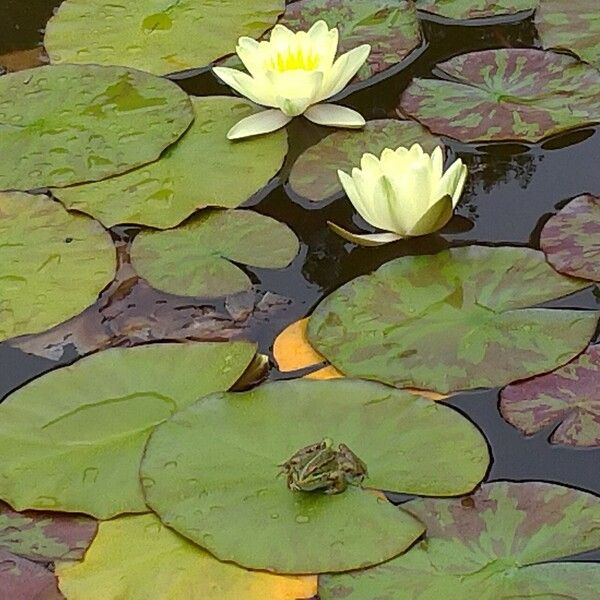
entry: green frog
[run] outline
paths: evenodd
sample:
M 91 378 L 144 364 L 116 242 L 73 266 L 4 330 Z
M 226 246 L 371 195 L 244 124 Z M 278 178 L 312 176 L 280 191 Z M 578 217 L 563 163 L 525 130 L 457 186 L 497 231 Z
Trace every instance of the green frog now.
M 320 442 L 308 446 L 295 453 L 289 460 L 282 464 L 283 472 L 287 477 L 288 488 L 293 491 L 303 491 L 307 492 L 320 490 L 329 495 L 341 493 L 347 489 L 348 484 L 359 485 L 367 475 L 366 465 L 344 444 L 340 444 L 336 450 L 331 439 L 325 438 Z

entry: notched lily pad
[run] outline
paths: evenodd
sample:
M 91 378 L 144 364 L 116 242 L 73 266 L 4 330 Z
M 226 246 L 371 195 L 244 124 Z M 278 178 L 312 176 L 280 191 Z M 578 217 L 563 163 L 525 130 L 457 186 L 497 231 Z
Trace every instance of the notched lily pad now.
M 439 79 L 415 79 L 401 96 L 400 111 L 417 119 L 434 133 L 455 138 L 463 142 L 484 141 L 518 141 L 535 142 L 565 131 L 600 121 L 600 72 L 568 55 L 534 49 L 511 49 L 477 51 L 464 54 L 437 65 Z
M 478 22 L 482 20 L 488 21 L 493 18 L 499 18 L 519 15 L 524 18 L 531 15 L 539 3 L 539 0 L 416 0 L 416 6 L 419 12 L 427 16 L 431 15 L 440 18 L 452 21 L 457 20 Z
M 229 97 L 192 97 L 195 113 L 195 121 L 179 142 L 167 150 L 158 161 L 117 177 L 94 183 L 56 190 L 53 194 L 69 208 L 92 215 L 108 227 L 121 223 L 134 223 L 163 229 L 178 225 L 197 209 L 212 206 L 231 208 L 237 207 L 262 188 L 278 173 L 287 152 L 287 137 L 284 130 L 238 143 L 227 140 L 227 131 L 239 120 L 257 111 L 256 107 L 246 100 Z
M 505 420 L 527 435 L 532 435 L 550 426 L 557 425 L 549 438 L 551 443 L 572 446 L 591 447 L 600 445 L 600 345 L 592 345 L 584 353 L 568 364 L 551 373 L 539 376 L 527 381 L 516 383 L 505 388 L 501 394 L 500 410 Z
M 584 562 L 551 562 L 600 547 L 600 502 L 594 495 L 559 485 L 540 482 L 525 482 L 519 483 L 500 481 L 484 485 L 472 495 L 461 499 L 419 499 L 404 503 L 401 507 L 424 522 L 428 530 L 425 539 L 402 556 L 375 568 L 348 574 L 320 576 L 319 593 L 321 599 L 372 600 L 384 598 L 418 598 L 423 600 L 490 600 L 523 598 L 595 600 L 600 586 L 600 564 Z
M 284 576 L 248 571 L 234 565 L 220 562 L 208 553 L 167 528 L 152 514 L 120 517 L 100 524 L 98 535 L 81 564 L 58 563 L 57 568 L 61 590 L 71 600 L 112 600 L 116 598 L 131 600 L 226 600 L 294 600 L 312 597 L 316 592 L 316 577 Z
M 97 522 L 89 517 L 68 515 L 57 513 L 30 511 L 18 512 L 11 509 L 7 504 L 0 502 L 0 549 L 33 561 L 44 562 L 59 560 L 81 560 L 97 532 Z
M 284 0 L 218 0 L 186 0 L 174 2 L 170 0 L 154 0 L 150 2 L 115 2 L 111 0 L 65 0 L 47 25 L 44 43 L 52 63 L 74 63 L 119 64 L 161 75 L 202 67 L 233 51 L 239 36 L 257 37 L 274 25 L 285 6 Z
M 246 369 L 255 354 L 255 345 L 247 342 L 155 344 L 130 348 L 115 348 L 89 356 L 69 366 L 55 370 L 33 381 L 7 397 L 0 405 L 0 453 L 3 457 L 0 467 L 0 497 L 19 509 L 30 508 L 81 512 L 101 518 L 109 518 L 119 513 L 147 511 L 138 480 L 138 468 L 144 446 L 152 428 L 178 410 L 206 394 L 229 389 Z
M 584 349 L 594 333 L 598 316 L 593 311 L 529 308 L 586 288 L 589 282 L 560 275 L 548 265 L 541 252 L 525 248 L 470 246 L 447 250 L 435 255 L 398 258 L 384 265 L 372 274 L 360 277 L 343 286 L 321 302 L 310 319 L 308 333 L 310 343 L 338 369 L 348 376 L 377 380 L 391 385 L 433 390 L 443 394 L 464 389 L 500 386 L 562 366 Z
M 61 187 L 89 181 L 95 181 L 119 174 L 157 159 L 162 151 L 181 136 L 193 120 L 193 108 L 187 94 L 172 82 L 142 72 L 115 66 L 79 65 L 42 66 L 0 77 L 0 154 L 3 158 L 0 167 L 0 189 L 28 190 L 45 187 Z
M 365 128 L 359 131 L 342 130 L 334 132 L 303 153 L 294 164 L 289 177 L 289 184 L 293 192 L 312 201 L 324 201 L 342 193 L 342 188 L 337 175 L 337 170 L 351 171 L 353 167 L 359 166 L 362 155 L 367 152 L 378 155 L 386 148 L 395 149 L 400 146 L 410 147 L 415 143 L 420 143 L 426 152 L 430 152 L 437 146 L 443 146 L 442 140 L 434 136 L 419 124 L 413 121 L 384 120 L 368 121 Z
M 546 48 L 557 48 L 570 50 L 597 68 L 600 68 L 600 16 L 597 0 L 543 0 L 536 11 L 535 23 L 542 45 Z
M 546 223 L 542 231 L 540 239 L 541 248 L 545 253 L 548 261 L 558 272 L 591 280 L 600 281 L 600 198 L 589 194 L 585 194 L 576 198 L 570 202 Z
M 86 217 L 69 213 L 59 204 L 50 200 L 45 196 L 35 196 L 16 192 L 0 194 L 0 341 L 25 334 L 41 332 L 78 314 L 94 302 L 102 290 L 114 277 L 116 266 L 116 252 L 110 236 L 98 223 Z
M 352 485 L 338 495 L 325 495 L 322 491 L 292 492 L 287 486 L 281 465 L 299 450 L 327 438 L 347 445 L 368 467 L 365 487 L 426 495 L 456 495 L 472 489 L 485 475 L 489 459 L 486 441 L 472 424 L 452 408 L 375 383 L 345 380 L 325 381 L 272 382 L 241 394 L 214 394 L 177 413 L 154 431 L 148 443 L 140 471 L 147 503 L 160 517 L 162 521 L 224 561 L 232 561 L 249 568 L 288 573 L 311 573 L 348 570 L 382 562 L 404 551 L 422 534 L 422 524 L 369 490 Z
M 252 283 L 244 272 L 229 261 L 262 268 L 285 268 L 298 253 L 299 243 L 294 233 L 284 224 L 255 212 L 243 210 L 225 211 L 204 211 L 179 228 L 161 232 L 146 231 L 139 234 L 134 241 L 131 252 L 132 264 L 141 277 L 157 289 L 174 294 L 188 296 L 218 297 L 251 289 Z

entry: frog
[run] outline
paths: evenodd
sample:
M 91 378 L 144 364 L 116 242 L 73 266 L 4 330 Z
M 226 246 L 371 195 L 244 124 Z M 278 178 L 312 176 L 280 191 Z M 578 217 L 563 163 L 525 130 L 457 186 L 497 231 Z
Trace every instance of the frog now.
M 336 450 L 331 439 L 325 438 L 320 442 L 307 446 L 298 451 L 287 461 L 280 465 L 287 477 L 288 488 L 293 491 L 299 491 L 310 492 L 319 490 L 328 495 L 339 494 L 347 489 L 348 484 L 359 484 L 366 477 L 367 471 L 366 466 L 345 444 L 340 444 Z

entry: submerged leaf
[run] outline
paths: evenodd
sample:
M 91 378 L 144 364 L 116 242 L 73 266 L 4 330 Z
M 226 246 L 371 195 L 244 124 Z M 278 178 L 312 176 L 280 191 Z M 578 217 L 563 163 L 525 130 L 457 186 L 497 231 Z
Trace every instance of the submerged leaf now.
M 419 499 L 403 504 L 402 508 L 423 521 L 427 528 L 426 538 L 402 556 L 372 569 L 346 574 L 320 576 L 319 595 L 322 600 L 341 598 L 349 600 L 409 599 L 430 600 L 469 600 L 548 599 L 596 600 L 600 582 L 600 564 L 580 562 L 547 563 L 600 547 L 600 501 L 591 494 L 554 484 L 539 482 L 516 483 L 500 481 L 486 484 L 472 495 L 461 499 Z
M 590 282 L 558 275 L 546 262 L 542 253 L 525 248 L 471 246 L 447 250 L 434 255 L 399 258 L 384 265 L 374 273 L 360 277 L 343 286 L 321 302 L 310 319 L 308 332 L 311 345 L 347 376 L 378 380 L 399 387 L 412 387 L 446 393 L 457 390 L 499 386 L 561 366 L 583 350 L 594 333 L 598 316 L 591 311 L 533 308 L 529 307 L 584 289 Z
M 534 142 L 565 131 L 600 121 L 600 72 L 568 55 L 530 48 L 520 49 L 510 48 L 472 52 L 455 57 L 436 66 L 440 79 L 415 79 L 401 96 L 400 111 L 414 117 L 436 134 L 449 136 L 463 142 L 516 140 Z
M 3 458 L 0 464 L 0 497 L 19 509 L 30 508 L 81 512 L 101 518 L 108 518 L 124 512 L 142 512 L 146 510 L 137 475 L 143 449 L 151 429 L 177 411 L 207 393 L 229 389 L 246 369 L 255 354 L 255 345 L 247 342 L 223 343 L 154 344 L 132 348 L 114 348 L 82 359 L 70 366 L 55 370 L 33 381 L 7 397 L 0 405 L 0 454 Z
M 286 573 L 310 573 L 347 570 L 381 562 L 402 553 L 423 531 L 419 522 L 367 489 L 351 486 L 338 495 L 326 495 L 320 492 L 292 492 L 288 488 L 280 465 L 300 449 L 326 438 L 345 444 L 367 465 L 368 475 L 364 487 L 426 495 L 457 495 L 470 490 L 484 477 L 489 459 L 486 441 L 471 423 L 450 407 L 375 383 L 341 379 L 332 381 L 299 381 L 268 383 L 245 393 L 212 394 L 178 413 L 154 431 L 147 445 L 140 473 L 147 503 L 165 523 L 223 560 L 235 562 L 247 567 Z
M 416 0 L 416 8 L 424 13 L 451 20 L 474 20 L 515 15 L 521 13 L 525 16 L 531 15 L 532 11 L 538 6 L 540 0 Z
M 12 554 L 0 548 L 0 589 L 1 597 L 7 600 L 64 600 L 63 596 L 59 591 L 55 575 L 48 569 L 39 564 Z
M 45 197 L 14 192 L 0 194 L 0 341 L 25 334 L 41 332 L 78 314 L 94 302 L 102 290 L 114 277 L 116 265 L 116 253 L 110 235 L 96 222 L 86 217 L 69 213 L 58 204 Z

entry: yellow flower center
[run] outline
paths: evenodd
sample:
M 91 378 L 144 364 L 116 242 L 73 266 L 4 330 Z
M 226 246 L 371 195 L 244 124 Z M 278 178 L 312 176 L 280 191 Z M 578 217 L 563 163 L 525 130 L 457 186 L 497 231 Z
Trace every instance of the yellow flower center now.
M 319 66 L 321 58 L 319 54 L 315 53 L 311 50 L 305 53 L 301 47 L 294 51 L 290 49 L 284 51 L 280 51 L 274 56 L 267 61 L 267 69 L 282 73 L 287 71 L 298 70 L 313 71 Z

